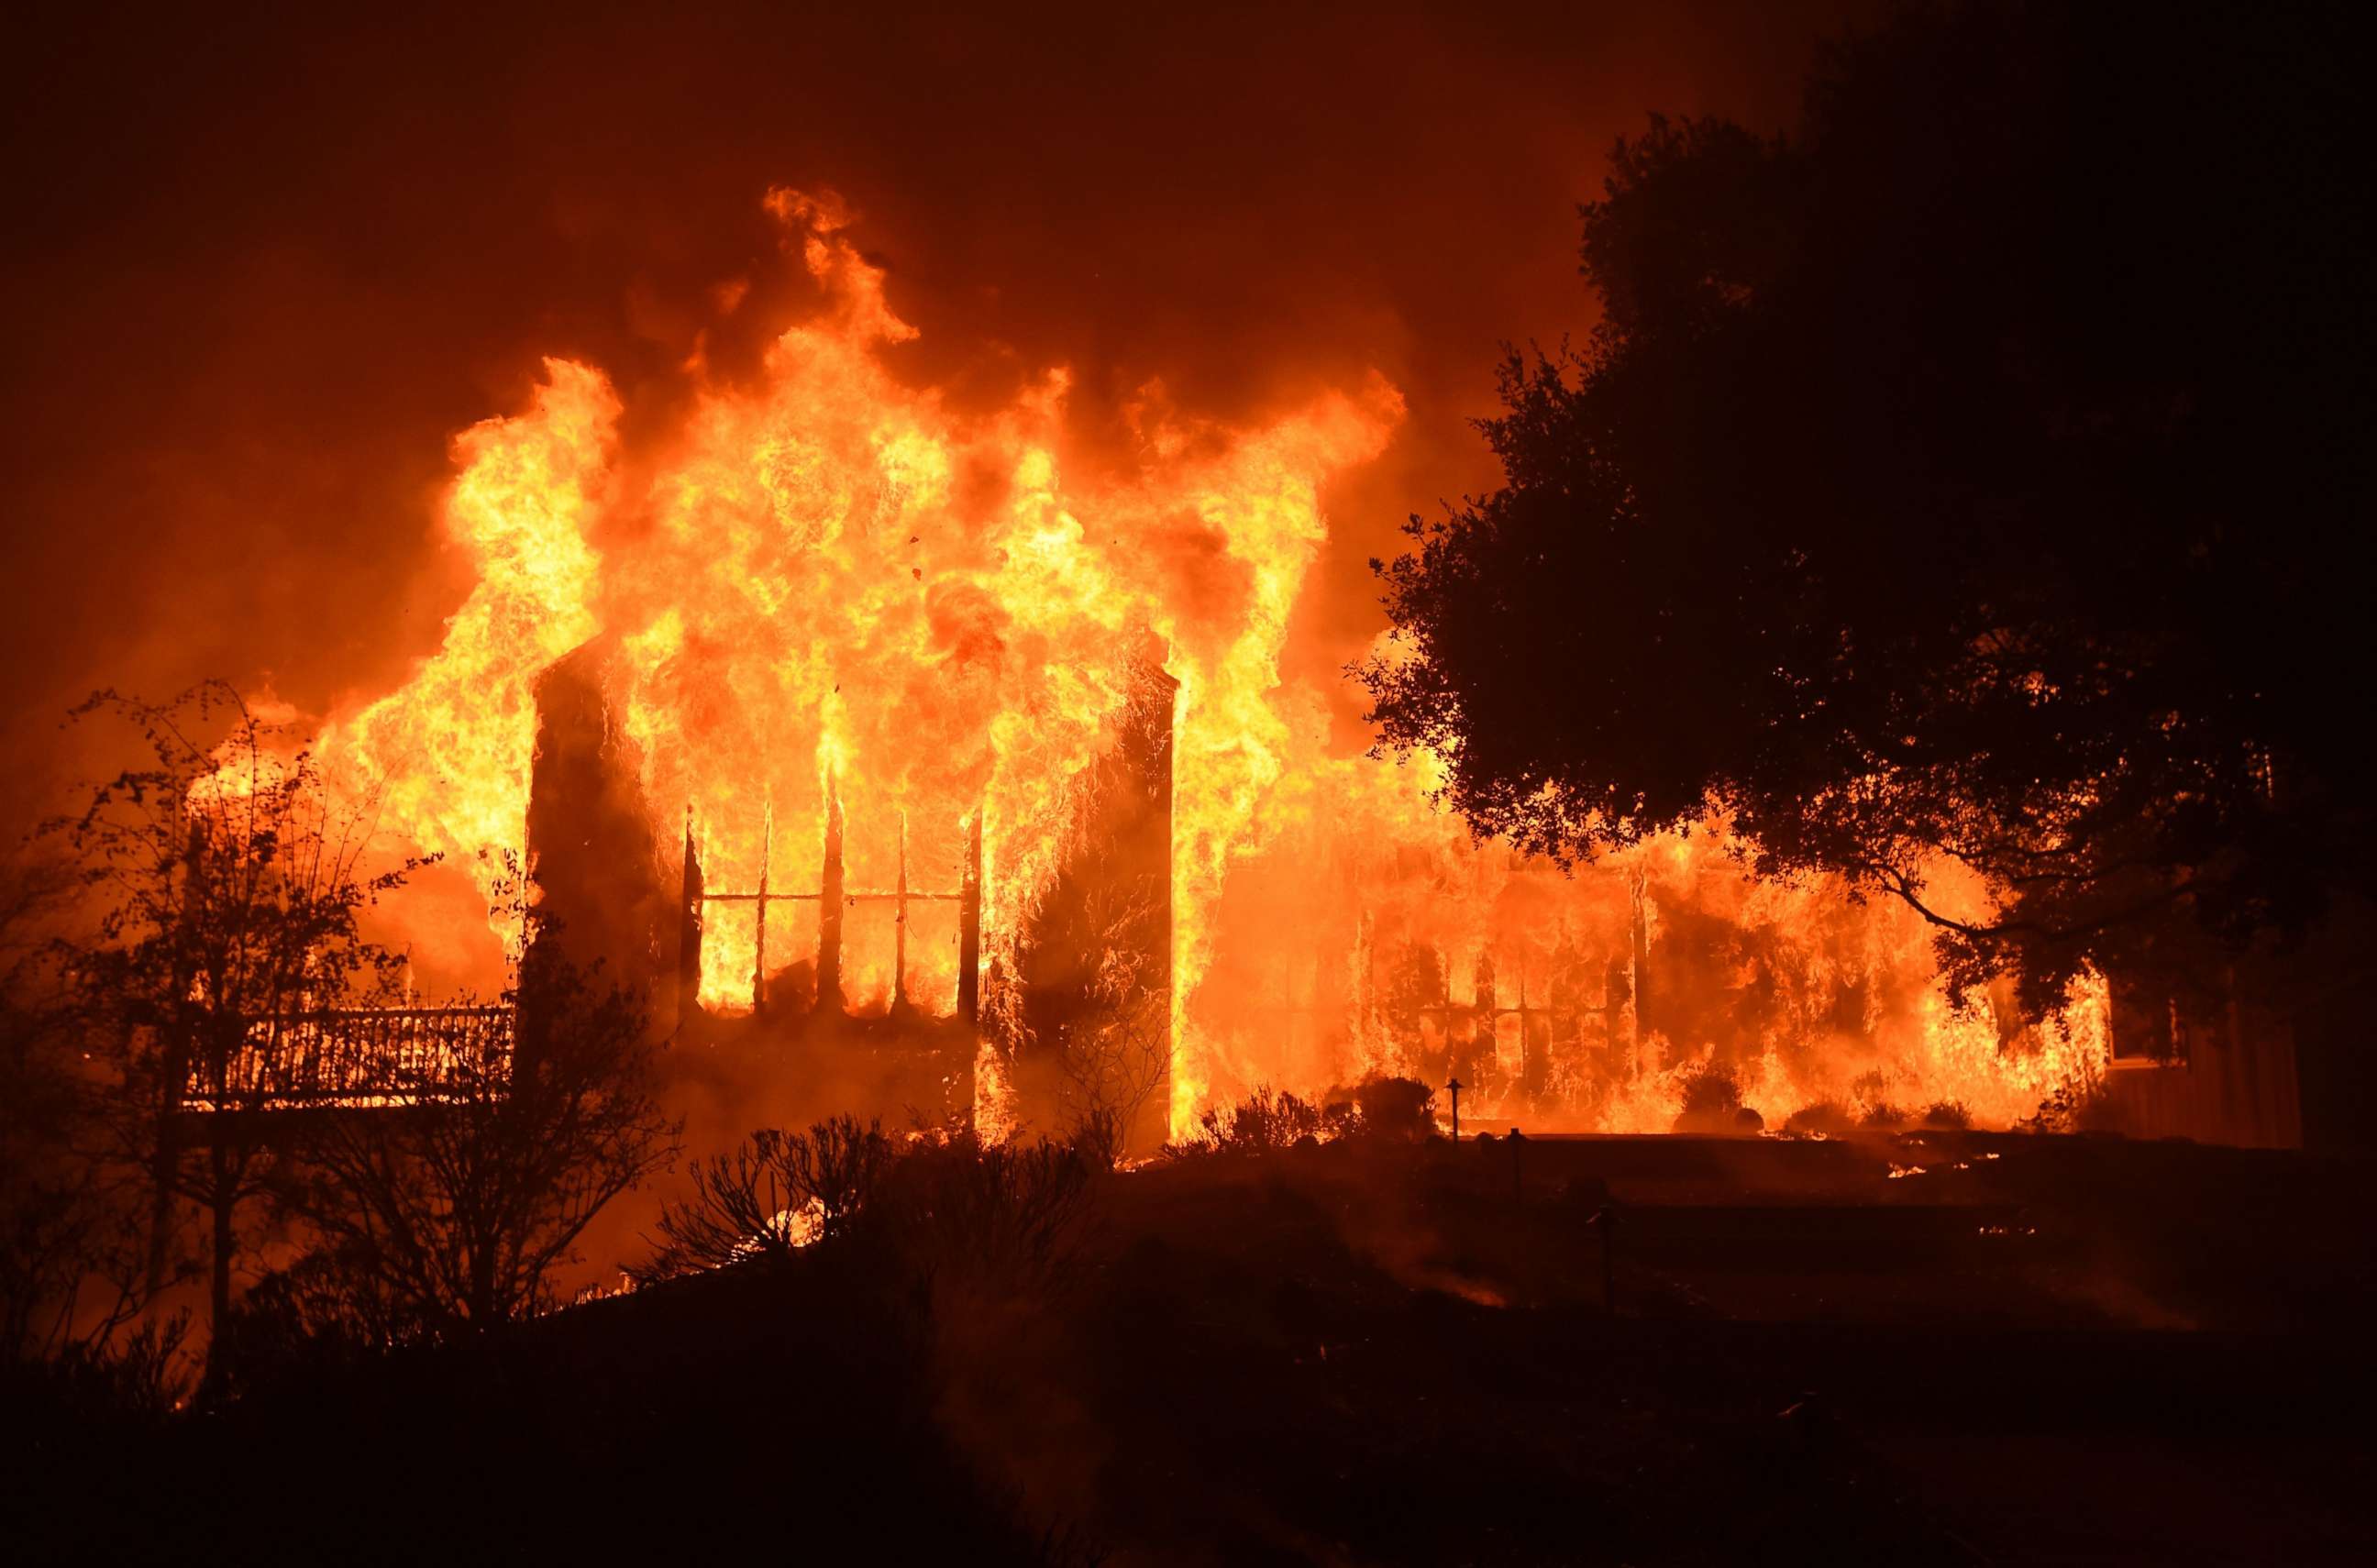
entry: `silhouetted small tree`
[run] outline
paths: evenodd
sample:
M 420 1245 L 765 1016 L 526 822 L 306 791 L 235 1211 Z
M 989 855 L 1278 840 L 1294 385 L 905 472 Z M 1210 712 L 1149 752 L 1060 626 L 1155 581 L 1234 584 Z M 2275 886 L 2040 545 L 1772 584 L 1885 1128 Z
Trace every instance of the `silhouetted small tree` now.
M 678 1127 L 663 1116 L 656 1100 L 654 1055 L 640 1010 L 625 991 L 599 989 L 548 945 L 532 942 L 515 983 L 501 999 L 512 1026 L 470 1029 L 449 1041 L 440 1061 L 409 1071 L 399 1090 L 404 1103 L 376 1114 L 321 1118 L 306 1148 L 309 1176 L 301 1203 L 358 1292 L 387 1302 L 395 1321 L 439 1336 L 475 1334 L 549 1307 L 553 1270 L 575 1259 L 575 1241 L 607 1203 L 673 1161 Z
M 875 1121 L 863 1124 L 845 1114 L 822 1121 L 802 1133 L 762 1129 L 726 1153 L 695 1162 L 689 1170 L 694 1197 L 666 1205 L 658 1225 L 663 1242 L 652 1261 L 631 1272 L 643 1282 L 751 1259 L 782 1263 L 807 1246 L 843 1237 L 866 1212 L 897 1150 Z
M 25 1407 L 63 1397 L 114 1408 L 163 1409 L 176 1388 L 173 1363 L 187 1325 L 184 1316 L 143 1322 L 156 1290 L 149 1277 L 138 1185 L 107 1162 L 95 1084 L 85 1070 L 75 1011 L 62 1004 L 47 931 L 74 883 L 66 868 L 18 861 L 0 868 L 0 1403 Z
M 267 1117 L 302 1068 L 302 1042 L 342 1004 L 388 988 L 401 961 L 359 933 L 363 909 L 405 879 L 413 863 L 371 877 L 359 869 L 369 833 L 365 815 L 333 800 L 312 760 L 285 727 L 261 721 L 228 684 L 212 680 L 161 705 L 101 692 L 75 712 L 115 716 L 135 729 L 148 760 L 94 788 L 81 814 L 44 823 L 40 834 L 60 846 L 77 881 L 84 925 L 53 946 L 77 1018 L 114 1073 L 108 1121 L 119 1152 L 147 1174 L 151 1202 L 149 1272 L 152 1285 L 166 1273 L 176 1199 L 195 1203 L 211 1221 L 205 1249 L 213 1323 L 228 1315 L 245 1212 L 275 1190 L 283 1160 Z

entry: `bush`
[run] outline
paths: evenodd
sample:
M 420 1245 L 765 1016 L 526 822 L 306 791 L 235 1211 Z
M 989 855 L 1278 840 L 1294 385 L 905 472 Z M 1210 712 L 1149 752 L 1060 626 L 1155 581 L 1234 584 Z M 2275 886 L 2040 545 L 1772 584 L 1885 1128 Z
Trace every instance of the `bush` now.
M 291 1388 L 311 1385 L 398 1345 L 428 1339 L 434 1328 L 385 1284 L 386 1272 L 376 1258 L 364 1256 L 371 1243 L 352 1238 L 327 1240 L 282 1268 L 270 1271 L 239 1299 L 215 1333 L 215 1358 L 233 1391 L 245 1395 L 273 1387 Z
M 1730 1069 L 1712 1060 L 1687 1073 L 1682 1079 L 1679 1111 L 1673 1127 L 1677 1132 L 1720 1134 L 1740 1131 L 1738 1117 L 1742 1106 L 1739 1086 Z
M 1823 1100 L 1802 1107 L 1791 1113 L 1783 1123 L 1783 1131 L 1792 1134 L 1834 1136 L 1849 1131 L 1855 1127 L 1855 1119 L 1849 1108 L 1838 1101 Z
M 781 1263 L 806 1246 L 845 1235 L 866 1215 L 894 1155 L 894 1147 L 875 1121 L 863 1125 L 846 1114 L 815 1124 L 803 1134 L 762 1129 L 727 1154 L 695 1162 L 690 1171 L 695 1195 L 689 1202 L 666 1205 L 659 1222 L 663 1246 L 651 1262 L 632 1273 L 640 1281 L 663 1278 L 754 1257 Z
M 125 1430 L 160 1424 L 170 1418 L 189 1389 L 185 1354 L 190 1324 L 187 1313 L 145 1319 L 105 1338 L 78 1337 L 46 1358 L 0 1356 L 0 1449 L 30 1454 L 58 1443 L 62 1432 L 99 1430 Z
M 1420 1142 L 1435 1135 L 1433 1089 L 1409 1078 L 1382 1076 L 1368 1078 L 1355 1087 L 1353 1097 L 1356 1109 L 1355 1130 L 1365 1137 L 1408 1142 Z
M 950 1275 L 995 1280 L 1011 1287 L 1046 1288 L 1062 1271 L 1092 1206 L 1095 1177 L 1107 1167 L 1096 1148 L 1081 1142 L 985 1144 L 971 1131 L 913 1145 L 884 1175 L 882 1201 L 882 1232 L 915 1277 L 927 1282 Z
M 1201 1135 L 1195 1146 L 1218 1153 L 1266 1153 L 1289 1148 L 1305 1136 L 1317 1136 L 1324 1122 L 1321 1110 L 1296 1095 L 1261 1086 L 1235 1107 L 1209 1107 L 1200 1118 Z
M 1167 1146 L 1166 1155 L 1175 1158 L 1220 1153 L 1262 1155 L 1354 1136 L 1415 1143 L 1435 1135 L 1433 1090 L 1414 1079 L 1380 1076 L 1366 1080 L 1349 1091 L 1338 1090 L 1322 1107 L 1264 1085 L 1233 1107 L 1208 1108 L 1200 1118 L 1201 1134 L 1188 1143 Z
M 1972 1120 L 1968 1107 L 1962 1101 L 1937 1101 L 1929 1106 L 1923 1113 L 1921 1123 L 1924 1127 L 1936 1130 L 1963 1131 L 1971 1128 Z
M 1191 1155 L 1267 1155 L 1323 1135 L 1340 1136 L 1353 1115 L 1353 1108 L 1333 1105 L 1328 1110 L 1265 1085 L 1228 1107 L 1208 1107 L 1197 1122 L 1202 1131 L 1190 1141 L 1165 1146 L 1164 1154 L 1179 1160 Z

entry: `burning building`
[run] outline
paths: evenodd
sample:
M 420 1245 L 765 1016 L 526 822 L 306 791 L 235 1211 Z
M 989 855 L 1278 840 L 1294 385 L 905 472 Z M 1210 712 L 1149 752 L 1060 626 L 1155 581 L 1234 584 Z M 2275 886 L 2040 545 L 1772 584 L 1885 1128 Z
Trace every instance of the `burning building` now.
M 2000 1126 L 2112 1093 L 2107 986 L 2086 979 L 2051 1017 L 2019 1017 L 2002 998 L 1947 996 L 1919 917 L 1820 878 L 1786 883 L 1750 876 L 1724 830 L 1660 837 L 1570 873 L 1471 839 L 1432 806 L 1429 760 L 1398 767 L 1332 746 L 1326 695 L 1281 673 L 1289 624 L 1324 539 L 1321 486 L 1382 449 L 1402 405 L 1379 378 L 1247 426 L 1188 420 L 1152 384 L 1128 403 L 1126 451 L 1076 451 L 1066 437 L 1063 370 L 986 413 L 892 376 L 886 362 L 910 338 L 833 201 L 779 190 L 768 201 L 820 304 L 776 340 L 758 382 L 708 385 L 663 438 L 622 439 L 622 401 L 598 371 L 555 360 L 527 411 L 464 432 L 445 516 L 478 581 L 409 686 L 334 723 L 322 744 L 411 854 L 523 848 L 571 948 L 634 983 L 692 1039 L 782 1040 L 779 1062 L 844 1061 L 811 1087 L 828 1103 L 1047 1131 L 1093 1111 L 1116 1114 L 1142 1149 L 1260 1085 L 1320 1096 L 1380 1072 L 1470 1085 L 1465 1110 L 1536 1127 L 1665 1131 L 1694 1083 L 1718 1081 L 1765 1125 L 1952 1113 Z M 2240 1135 L 2288 1142 L 2281 1114 Z

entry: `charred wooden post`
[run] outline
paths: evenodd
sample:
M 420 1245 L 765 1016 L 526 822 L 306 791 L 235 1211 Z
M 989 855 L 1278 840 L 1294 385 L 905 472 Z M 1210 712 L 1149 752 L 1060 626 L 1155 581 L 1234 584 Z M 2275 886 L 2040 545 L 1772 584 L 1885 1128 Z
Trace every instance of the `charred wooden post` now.
M 844 892 L 842 835 L 843 824 L 837 773 L 829 769 L 826 783 L 825 822 L 819 899 L 818 946 L 816 972 L 815 1007 L 820 1011 L 842 1008 L 841 964 Z
M 693 833 L 692 812 L 688 805 L 684 843 L 683 873 L 677 956 L 677 1011 L 680 1026 L 692 1016 L 699 1004 L 704 917 L 705 892 L 702 868 Z
M 962 874 L 960 895 L 960 946 L 958 985 L 958 1011 L 970 1026 L 979 1023 L 979 972 L 981 954 L 982 841 L 983 809 L 978 803 L 968 823 L 965 856 Z
M 772 841 L 772 800 L 763 808 L 762 846 L 755 906 L 755 955 L 752 983 L 752 1006 L 755 1015 L 765 1011 L 766 952 L 766 911 L 770 897 L 769 877 Z
M 1628 978 L 1631 1003 L 1631 1016 L 1628 1044 L 1628 1077 L 1639 1077 L 1642 1071 L 1642 1043 L 1651 1026 L 1648 1015 L 1650 985 L 1647 893 L 1647 878 L 1639 868 L 1629 878 L 1630 965 Z
M 897 854 L 894 904 L 894 971 L 892 980 L 891 1011 L 896 1014 L 905 1011 L 907 1004 L 905 986 L 909 892 L 907 817 L 904 808 L 897 813 Z

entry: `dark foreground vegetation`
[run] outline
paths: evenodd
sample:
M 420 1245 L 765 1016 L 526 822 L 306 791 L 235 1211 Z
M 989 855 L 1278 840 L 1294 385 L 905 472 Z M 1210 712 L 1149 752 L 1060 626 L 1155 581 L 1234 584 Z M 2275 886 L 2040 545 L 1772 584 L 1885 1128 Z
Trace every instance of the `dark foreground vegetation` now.
M 1065 1562 L 2303 1562 L 2364 1560 L 2377 1539 L 2365 1500 L 2377 1463 L 2358 1416 L 2377 1386 L 2364 1326 L 2377 1290 L 2364 1240 L 2371 1172 L 2315 1156 L 1943 1130 L 1828 1139 L 1414 1140 L 1374 1133 L 1281 1141 L 1276 1103 L 1240 1139 L 1117 1174 L 1090 1144 L 985 1150 L 964 1139 L 896 1143 L 846 1122 L 714 1163 L 705 1195 L 676 1210 L 642 1288 L 438 1347 L 369 1352 L 317 1320 L 248 1344 L 242 1394 L 204 1414 L 169 1414 L 59 1382 L 10 1394 L 6 1529 L 17 1561 L 147 1560 L 342 1561 L 668 1559 L 725 1551 Z M 803 1244 L 725 1248 L 714 1224 L 774 1177 L 839 1195 Z
M 2358 233 L 2367 203 L 2351 6 L 2184 0 L 1944 0 L 1889 6 L 1821 52 L 1795 123 L 1782 135 L 1717 118 L 1657 119 L 1617 147 L 1599 197 L 1582 209 L 1580 265 L 1599 307 L 1591 338 L 1507 360 L 1502 413 L 1484 424 L 1502 484 L 1411 530 L 1411 553 L 1379 568 L 1397 645 L 1361 671 L 1383 743 L 1448 759 L 1444 800 L 1477 828 L 1551 856 L 1584 856 L 1669 828 L 1722 820 L 1762 874 L 1826 872 L 1929 920 L 1944 974 L 1958 987 L 2011 981 L 2034 1013 L 2093 969 L 2133 1013 L 2211 1018 L 2242 999 L 2286 1012 L 2302 1038 L 2312 1141 L 2359 1142 L 2377 1087 L 2361 1047 L 2376 889 L 2367 726 L 2337 721 L 2377 701 L 2359 558 L 2368 488 L 2369 338 Z

